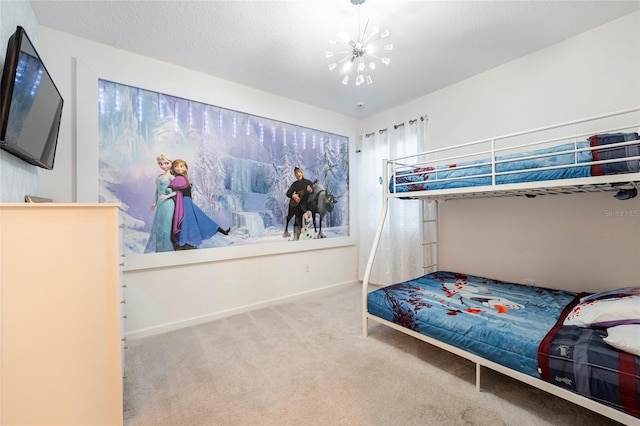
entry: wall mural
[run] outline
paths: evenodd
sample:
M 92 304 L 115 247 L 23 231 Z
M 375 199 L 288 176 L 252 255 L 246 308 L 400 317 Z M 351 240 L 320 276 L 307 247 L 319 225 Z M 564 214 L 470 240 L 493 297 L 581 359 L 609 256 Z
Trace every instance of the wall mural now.
M 304 239 L 341 237 L 349 235 L 348 154 L 349 141 L 346 137 L 104 80 L 99 80 L 99 201 L 121 203 L 125 228 L 122 236 L 125 253 L 143 254 L 179 250 L 202 249 L 234 245 L 289 241 Z M 295 179 L 301 175 L 310 182 Z

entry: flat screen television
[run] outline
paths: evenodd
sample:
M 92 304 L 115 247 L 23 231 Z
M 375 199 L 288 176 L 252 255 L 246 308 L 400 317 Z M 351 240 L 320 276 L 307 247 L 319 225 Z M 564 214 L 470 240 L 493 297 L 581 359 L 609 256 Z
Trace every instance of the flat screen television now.
M 16 32 L 9 38 L 0 86 L 0 148 L 32 164 L 49 170 L 53 169 L 63 105 L 63 99 L 48 71 L 24 29 L 18 25 Z

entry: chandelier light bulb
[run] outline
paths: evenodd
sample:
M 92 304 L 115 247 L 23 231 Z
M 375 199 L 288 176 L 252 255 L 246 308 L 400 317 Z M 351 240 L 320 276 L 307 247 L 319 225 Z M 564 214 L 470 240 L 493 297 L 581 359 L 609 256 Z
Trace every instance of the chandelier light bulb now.
M 342 80 L 342 84 L 347 85 L 349 81 L 349 76 L 347 75 L 345 75 Z
M 362 74 L 358 74 L 356 78 L 355 84 L 359 86 L 360 85 L 366 80 Z
M 393 50 L 393 44 L 391 43 L 389 44 L 384 45 L 383 49 L 386 51 L 389 51 Z
M 334 57 L 334 52 L 332 51 L 326 51 L 326 55 L 325 53 L 326 58 L 330 58 Z
M 390 61 L 390 58 L 386 57 L 382 57 L 384 58 L 380 58 L 380 60 L 383 64 L 388 65 L 389 65 Z
M 333 71 L 337 66 L 337 64 L 335 62 L 330 64 L 329 63 L 328 67 L 330 71 Z

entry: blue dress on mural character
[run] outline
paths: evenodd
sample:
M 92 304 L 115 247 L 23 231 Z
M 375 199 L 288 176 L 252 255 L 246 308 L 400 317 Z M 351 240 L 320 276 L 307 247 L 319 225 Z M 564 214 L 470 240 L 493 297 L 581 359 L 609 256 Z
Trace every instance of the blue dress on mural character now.
M 173 251 L 174 249 L 172 238 L 172 227 L 175 205 L 174 199 L 175 193 L 170 187 L 171 179 L 161 174 L 156 180 L 156 204 L 154 218 L 148 241 L 144 251 L 146 253 Z M 170 198 L 161 199 L 161 195 L 165 195 Z
M 210 238 L 215 235 L 219 228 L 218 224 L 204 213 L 200 208 L 193 203 L 191 196 L 191 186 L 183 176 L 178 175 L 174 178 L 169 187 L 176 191 L 175 209 L 172 228 L 173 240 L 177 249 L 192 248 L 196 248 L 205 240 Z

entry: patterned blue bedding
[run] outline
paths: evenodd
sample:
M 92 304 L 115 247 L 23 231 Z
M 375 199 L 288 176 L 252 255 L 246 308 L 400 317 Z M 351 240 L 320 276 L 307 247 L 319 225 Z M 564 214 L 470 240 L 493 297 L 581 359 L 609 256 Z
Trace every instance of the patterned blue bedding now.
M 368 294 L 368 312 L 371 314 L 531 376 L 538 377 L 538 348 L 542 340 L 558 319 L 564 307 L 576 298 L 576 293 L 511 283 L 469 275 L 443 271 L 439 271 L 406 282 L 378 289 Z
M 640 357 L 616 349 L 608 345 L 603 339 L 607 334 L 606 329 L 588 328 L 561 325 L 566 315 L 562 315 L 557 324 L 545 338 L 539 348 L 539 363 L 543 380 L 602 403 L 634 416 L 640 417 Z
M 640 138 L 637 133 L 616 133 L 614 134 L 594 135 L 587 140 L 575 143 L 567 143 L 547 148 L 521 153 L 496 156 L 496 185 L 505 184 L 579 178 L 606 174 L 633 173 L 640 171 L 640 164 L 638 160 L 609 163 L 598 165 L 579 165 L 594 161 L 639 156 L 639 143 L 613 148 L 606 148 L 590 151 L 589 147 L 602 146 L 636 140 Z M 415 191 L 448 189 L 492 185 L 492 163 L 490 158 L 434 167 L 421 167 L 398 170 L 389 183 L 389 191 L 401 193 Z M 555 167 L 551 169 L 537 170 L 548 167 Z

